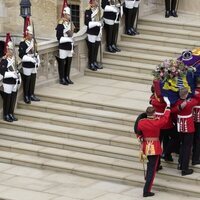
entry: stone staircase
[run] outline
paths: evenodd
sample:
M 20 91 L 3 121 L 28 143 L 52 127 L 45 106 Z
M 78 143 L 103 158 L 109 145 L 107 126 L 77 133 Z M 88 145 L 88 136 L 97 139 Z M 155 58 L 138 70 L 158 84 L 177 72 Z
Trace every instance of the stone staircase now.
M 39 168 L 46 169 L 50 169 L 67 172 L 78 175 L 119 182 L 130 185 L 138 185 L 142 187 L 144 183 L 144 177 L 143 164 L 138 161 L 138 151 L 139 147 L 133 131 L 133 125 L 138 113 L 143 112 L 148 104 L 148 99 L 150 95 L 150 85 L 152 78 L 150 73 L 156 64 L 167 58 L 178 56 L 182 51 L 182 47 L 191 44 L 191 48 L 200 43 L 191 38 L 198 37 L 198 31 L 200 28 L 193 26 L 195 32 L 184 31 L 180 28 L 186 28 L 182 25 L 172 25 L 165 23 L 158 26 L 155 20 L 141 19 L 138 27 L 141 33 L 140 35 L 133 37 L 122 35 L 122 40 L 118 43 L 122 50 L 122 53 L 110 54 L 104 51 L 104 69 L 93 72 L 86 69 L 86 76 L 76 79 L 74 86 L 62 86 L 58 84 L 36 89 L 37 95 L 41 97 L 42 102 L 34 102 L 29 105 L 19 101 L 15 112 L 20 121 L 10 123 L 0 120 L 0 162 L 8 163 Z M 163 168 L 156 176 L 154 188 L 168 192 L 175 193 L 180 193 L 185 195 L 199 197 L 200 195 L 200 166 L 193 167 L 195 173 L 189 176 L 182 177 L 177 169 L 177 157 L 174 155 L 175 161 L 172 163 L 162 162 Z M 167 34 L 171 32 L 166 27 L 179 34 L 177 39 L 171 38 Z M 191 35 L 193 37 L 185 39 L 186 35 Z M 173 47 L 173 41 L 177 41 L 176 42 Z M 172 46 L 168 46 L 168 41 Z M 175 46 L 177 43 L 181 46 Z
M 129 36 L 124 34 L 121 35 L 121 39 L 118 44 L 122 51 L 118 53 L 114 53 L 104 52 L 103 59 L 104 70 L 100 70 L 97 72 L 93 72 L 90 70 L 86 70 L 86 75 L 92 76 L 96 76 L 106 78 L 120 80 L 126 80 L 134 82 L 142 83 L 146 83 L 150 84 L 152 82 L 152 78 L 151 73 L 155 66 L 160 63 L 166 59 L 174 58 L 178 58 L 181 54 L 183 50 L 188 49 L 192 49 L 200 46 L 200 24 L 190 23 L 185 22 L 184 19 L 170 19 L 171 21 L 163 19 L 143 17 L 139 21 L 138 28 L 140 35 L 133 36 Z

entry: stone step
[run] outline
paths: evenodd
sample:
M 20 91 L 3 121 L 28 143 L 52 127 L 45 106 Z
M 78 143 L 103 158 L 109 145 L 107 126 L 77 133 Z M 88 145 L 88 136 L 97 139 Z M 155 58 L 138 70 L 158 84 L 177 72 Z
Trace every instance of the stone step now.
M 105 68 L 101 70 L 95 71 L 94 71 L 87 69 L 85 70 L 85 74 L 88 76 L 92 76 L 104 78 L 117 80 L 126 81 L 137 83 L 152 84 L 153 76 L 149 73 L 150 74 L 145 74 L 134 72 L 129 71 L 119 70 L 114 69 L 114 65 L 113 68 Z M 109 57 L 109 59 L 113 59 L 111 58 Z
M 37 145 L 45 147 L 49 147 L 54 148 L 54 152 L 58 149 L 63 149 L 76 152 L 80 152 L 89 154 L 94 155 L 104 156 L 106 157 L 115 158 L 132 161 L 137 160 L 138 154 L 138 150 L 134 149 L 130 149 L 121 147 L 114 146 L 101 144 L 92 142 L 73 140 L 75 139 L 64 138 L 47 135 L 41 135 L 37 133 L 18 131 L 11 129 L 0 128 L 0 138 L 6 140 L 7 140 L 24 143 Z M 130 141 L 135 141 L 136 144 L 136 141 L 130 137 Z M 139 148 L 137 144 L 137 147 L 135 144 L 135 148 Z M 134 146 L 134 142 L 133 143 Z
M 176 38 L 170 37 L 172 38 L 162 36 L 158 36 L 154 35 L 143 34 L 137 35 L 133 37 L 134 36 L 130 36 L 123 34 L 121 36 L 121 40 L 124 41 L 131 42 L 148 44 L 155 45 L 170 47 L 178 48 L 187 49 L 192 49 L 200 46 L 200 41 L 198 40 L 190 40 L 186 39 Z
M 133 52 L 135 55 L 135 52 L 140 53 L 147 54 L 151 54 L 161 56 L 169 57 L 174 58 L 179 58 L 183 50 L 182 48 L 170 47 L 166 46 L 162 46 L 150 44 L 146 44 L 142 43 L 127 41 L 121 41 L 117 43 L 119 44 L 118 45 L 121 49 L 123 51 Z
M 51 113 L 47 113 L 36 111 L 31 110 L 31 111 L 23 109 L 16 109 L 15 113 L 19 119 L 34 121 L 39 122 L 44 122 L 48 124 L 60 125 L 61 126 L 69 127 L 87 130 L 101 132 L 124 136 L 130 136 L 133 131 L 131 126 L 124 125 L 98 121 L 96 120 L 92 120 L 75 117 L 65 116 Z
M 173 38 L 179 38 L 191 40 L 199 40 L 200 36 L 200 26 L 198 30 L 198 31 L 182 29 L 175 29 L 172 25 L 172 28 L 168 28 L 160 26 L 156 26 L 146 25 L 139 24 L 138 27 L 138 29 L 141 34 L 154 35 L 158 36 L 171 37 L 173 34 Z
M 165 19 L 161 21 L 160 18 L 160 16 L 158 17 L 149 18 L 144 16 L 145 17 L 140 17 L 138 25 L 146 25 L 154 27 L 162 27 L 167 29 L 182 30 L 187 30 L 192 32 L 198 32 L 200 31 L 200 27 L 199 24 L 191 23 L 191 21 L 182 20 L 182 21 L 174 19 Z M 184 16 L 185 18 L 187 17 L 185 16 Z M 192 17 L 188 18 L 191 19 L 191 18 Z
M 1 145 L 0 150 L 3 151 L 22 154 L 36 156 L 43 158 L 46 158 L 65 162 L 65 161 L 77 164 L 82 164 L 97 167 L 101 167 L 107 169 L 111 169 L 128 172 L 134 172 L 137 174 L 143 175 L 143 170 L 142 163 L 138 162 L 138 160 L 132 161 L 123 160 L 123 159 L 105 157 L 103 156 L 95 155 L 79 152 L 75 152 L 67 150 L 61 149 L 57 149 L 49 147 L 45 147 L 38 145 L 32 144 L 28 144 L 17 142 L 0 139 Z M 164 169 L 158 172 L 156 176 L 160 178 L 181 181 L 187 183 L 195 183 L 198 177 L 198 173 L 193 174 L 193 175 L 188 177 L 184 177 L 180 176 L 180 172 L 173 168 L 162 168 Z
M 8 123 L 4 121 L 0 120 L 1 128 L 4 128 L 8 129 L 21 131 L 25 132 L 29 132 L 42 135 L 58 137 L 82 141 L 93 142 L 99 144 L 107 145 L 126 148 L 131 149 L 138 149 L 138 145 L 137 140 L 134 135 L 134 133 L 131 137 L 123 136 L 116 136 L 112 134 L 102 133 L 104 132 L 90 131 L 81 129 L 66 127 L 49 124 L 44 123 L 31 121 L 23 120 L 16 121 L 15 123 Z
M 125 97 L 120 97 L 118 94 L 117 99 L 119 101 L 115 101 L 115 96 L 106 95 L 107 93 L 104 95 L 93 94 L 88 92 L 77 91 L 68 89 L 69 90 L 63 90 L 63 88 L 55 87 L 45 87 L 36 89 L 36 94 L 40 97 L 42 101 L 46 101 L 51 102 L 64 104 L 77 106 L 97 109 L 100 110 L 112 111 L 117 112 L 130 114 L 134 115 L 145 111 L 146 107 L 148 106 L 148 102 L 144 98 L 149 98 L 151 94 L 150 89 L 151 85 L 142 83 L 138 83 L 121 81 L 112 80 L 114 86 L 121 88 L 125 88 L 131 91 L 134 87 L 134 95 L 133 93 L 134 100 L 132 97 L 130 100 Z M 86 76 L 82 79 L 87 79 L 92 84 L 95 82 L 100 84 L 108 81 L 110 82 L 112 81 L 104 78 L 99 78 Z M 75 85 L 81 85 L 83 81 L 77 80 Z M 109 87 L 107 91 L 113 90 L 113 87 Z M 137 78 L 138 74 L 131 78 Z M 103 69 L 104 71 L 108 71 L 110 69 Z M 118 74 L 118 70 L 116 70 Z
M 104 58 L 108 58 L 110 59 L 124 61 L 135 62 L 139 62 L 143 63 L 152 64 L 156 65 L 162 62 L 167 59 L 171 59 L 172 57 L 163 56 L 159 55 L 145 53 L 141 53 L 135 52 L 134 53 L 129 51 L 123 51 L 116 53 L 104 52 L 103 55 Z M 130 42 L 132 42 L 131 40 Z
M 100 167 L 84 165 L 85 164 L 78 164 L 65 161 L 66 162 L 53 160 L 46 158 L 41 158 L 36 156 L 26 155 L 15 153 L 10 152 L 0 151 L 0 161 L 4 163 L 27 166 L 32 167 L 59 171 L 71 173 L 82 176 L 87 177 L 106 180 L 123 183 L 129 185 L 133 185 L 144 186 L 144 177 L 139 174 L 111 169 L 107 169 Z M 198 174 L 193 173 L 194 178 L 194 183 L 189 182 L 185 183 L 186 182 L 178 181 L 173 179 L 168 179 L 156 177 L 154 184 L 154 188 L 161 190 L 184 194 L 192 196 L 199 197 L 200 193 L 199 187 Z M 181 177 L 182 179 L 185 178 L 190 179 L 187 177 Z M 190 187 L 187 187 L 189 183 Z
M 125 125 L 132 126 L 134 121 L 135 121 L 136 117 L 137 116 L 123 113 L 108 111 L 94 109 L 90 108 L 86 108 L 78 106 L 68 105 L 59 103 L 49 102 L 48 101 L 32 102 L 31 104 L 27 104 L 22 101 L 18 101 L 18 108 L 22 109 L 33 110 L 37 111 L 50 113 L 67 116 L 82 118 L 86 119 L 97 120 L 99 121 L 113 123 Z
M 143 63 L 137 62 L 124 61 L 116 60 L 105 58 L 103 60 L 103 64 L 104 68 L 108 68 L 118 70 L 128 71 L 145 74 L 150 74 L 155 69 L 156 65 L 152 64 Z

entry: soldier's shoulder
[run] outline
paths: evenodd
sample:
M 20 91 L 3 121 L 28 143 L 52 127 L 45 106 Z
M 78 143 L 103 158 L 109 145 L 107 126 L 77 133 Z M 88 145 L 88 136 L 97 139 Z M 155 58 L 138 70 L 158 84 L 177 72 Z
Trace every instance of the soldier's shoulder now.
M 64 19 L 62 18 L 61 17 L 58 21 L 58 25 L 60 25 L 64 23 Z

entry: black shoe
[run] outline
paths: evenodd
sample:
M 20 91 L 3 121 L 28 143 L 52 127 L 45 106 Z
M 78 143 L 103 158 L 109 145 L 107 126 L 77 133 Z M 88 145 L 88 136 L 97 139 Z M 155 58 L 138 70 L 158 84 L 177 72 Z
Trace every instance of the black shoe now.
M 131 29 L 127 29 L 129 30 L 126 30 L 125 34 L 130 35 L 135 35 L 134 32 L 131 31 Z
M 31 101 L 28 96 L 24 96 L 24 102 L 28 104 L 31 104 Z
M 143 193 L 143 197 L 150 197 L 155 195 L 155 193 L 151 192 L 146 192 L 148 193 Z
M 66 77 L 66 82 L 69 84 L 74 84 L 69 77 Z
M 131 27 L 131 31 L 132 31 L 134 35 L 139 35 L 140 34 L 136 29 L 132 28 Z
M 116 53 L 116 52 L 112 47 L 110 44 L 107 48 L 107 51 L 112 53 Z
M 4 121 L 10 122 L 14 122 L 13 121 L 10 117 L 9 115 L 6 115 L 3 117 Z
M 178 16 L 175 10 L 172 10 L 171 12 L 171 16 L 175 17 L 179 17 Z
M 170 11 L 166 11 L 165 14 L 165 18 L 169 18 L 170 16 Z
M 31 95 L 30 98 L 31 101 L 40 101 L 40 99 L 34 95 Z
M 95 63 L 91 63 L 88 68 L 93 71 L 97 71 L 97 69 L 94 64 Z
M 121 51 L 116 45 L 112 45 L 112 47 L 116 52 L 120 52 Z
M 94 62 L 95 67 L 98 69 L 103 69 L 103 66 L 101 65 L 96 62 Z
M 68 84 L 64 78 L 63 78 L 61 79 L 60 80 L 60 84 L 64 85 L 68 85 Z
M 182 176 L 189 175 L 193 173 L 193 169 L 188 169 L 186 170 L 182 170 L 182 174 L 181 172 Z
M 200 160 L 196 160 L 198 161 L 192 161 L 192 165 L 196 165 L 200 164 Z
M 13 114 L 9 114 L 10 119 L 12 119 L 12 121 L 18 121 L 18 120 Z

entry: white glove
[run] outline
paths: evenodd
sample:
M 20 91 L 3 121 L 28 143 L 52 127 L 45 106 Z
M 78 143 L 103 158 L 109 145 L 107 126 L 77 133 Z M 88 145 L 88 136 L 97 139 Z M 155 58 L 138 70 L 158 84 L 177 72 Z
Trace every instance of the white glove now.
M 163 97 L 164 100 L 167 105 L 167 107 L 170 107 L 170 102 L 168 98 L 169 97 Z
M 11 72 L 5 72 L 4 78 L 12 78 L 16 79 L 17 77 L 17 75 L 15 73 Z
M 89 22 L 89 27 L 90 29 L 94 27 L 99 26 L 100 28 L 101 24 L 100 22 L 91 22 L 93 21 Z

